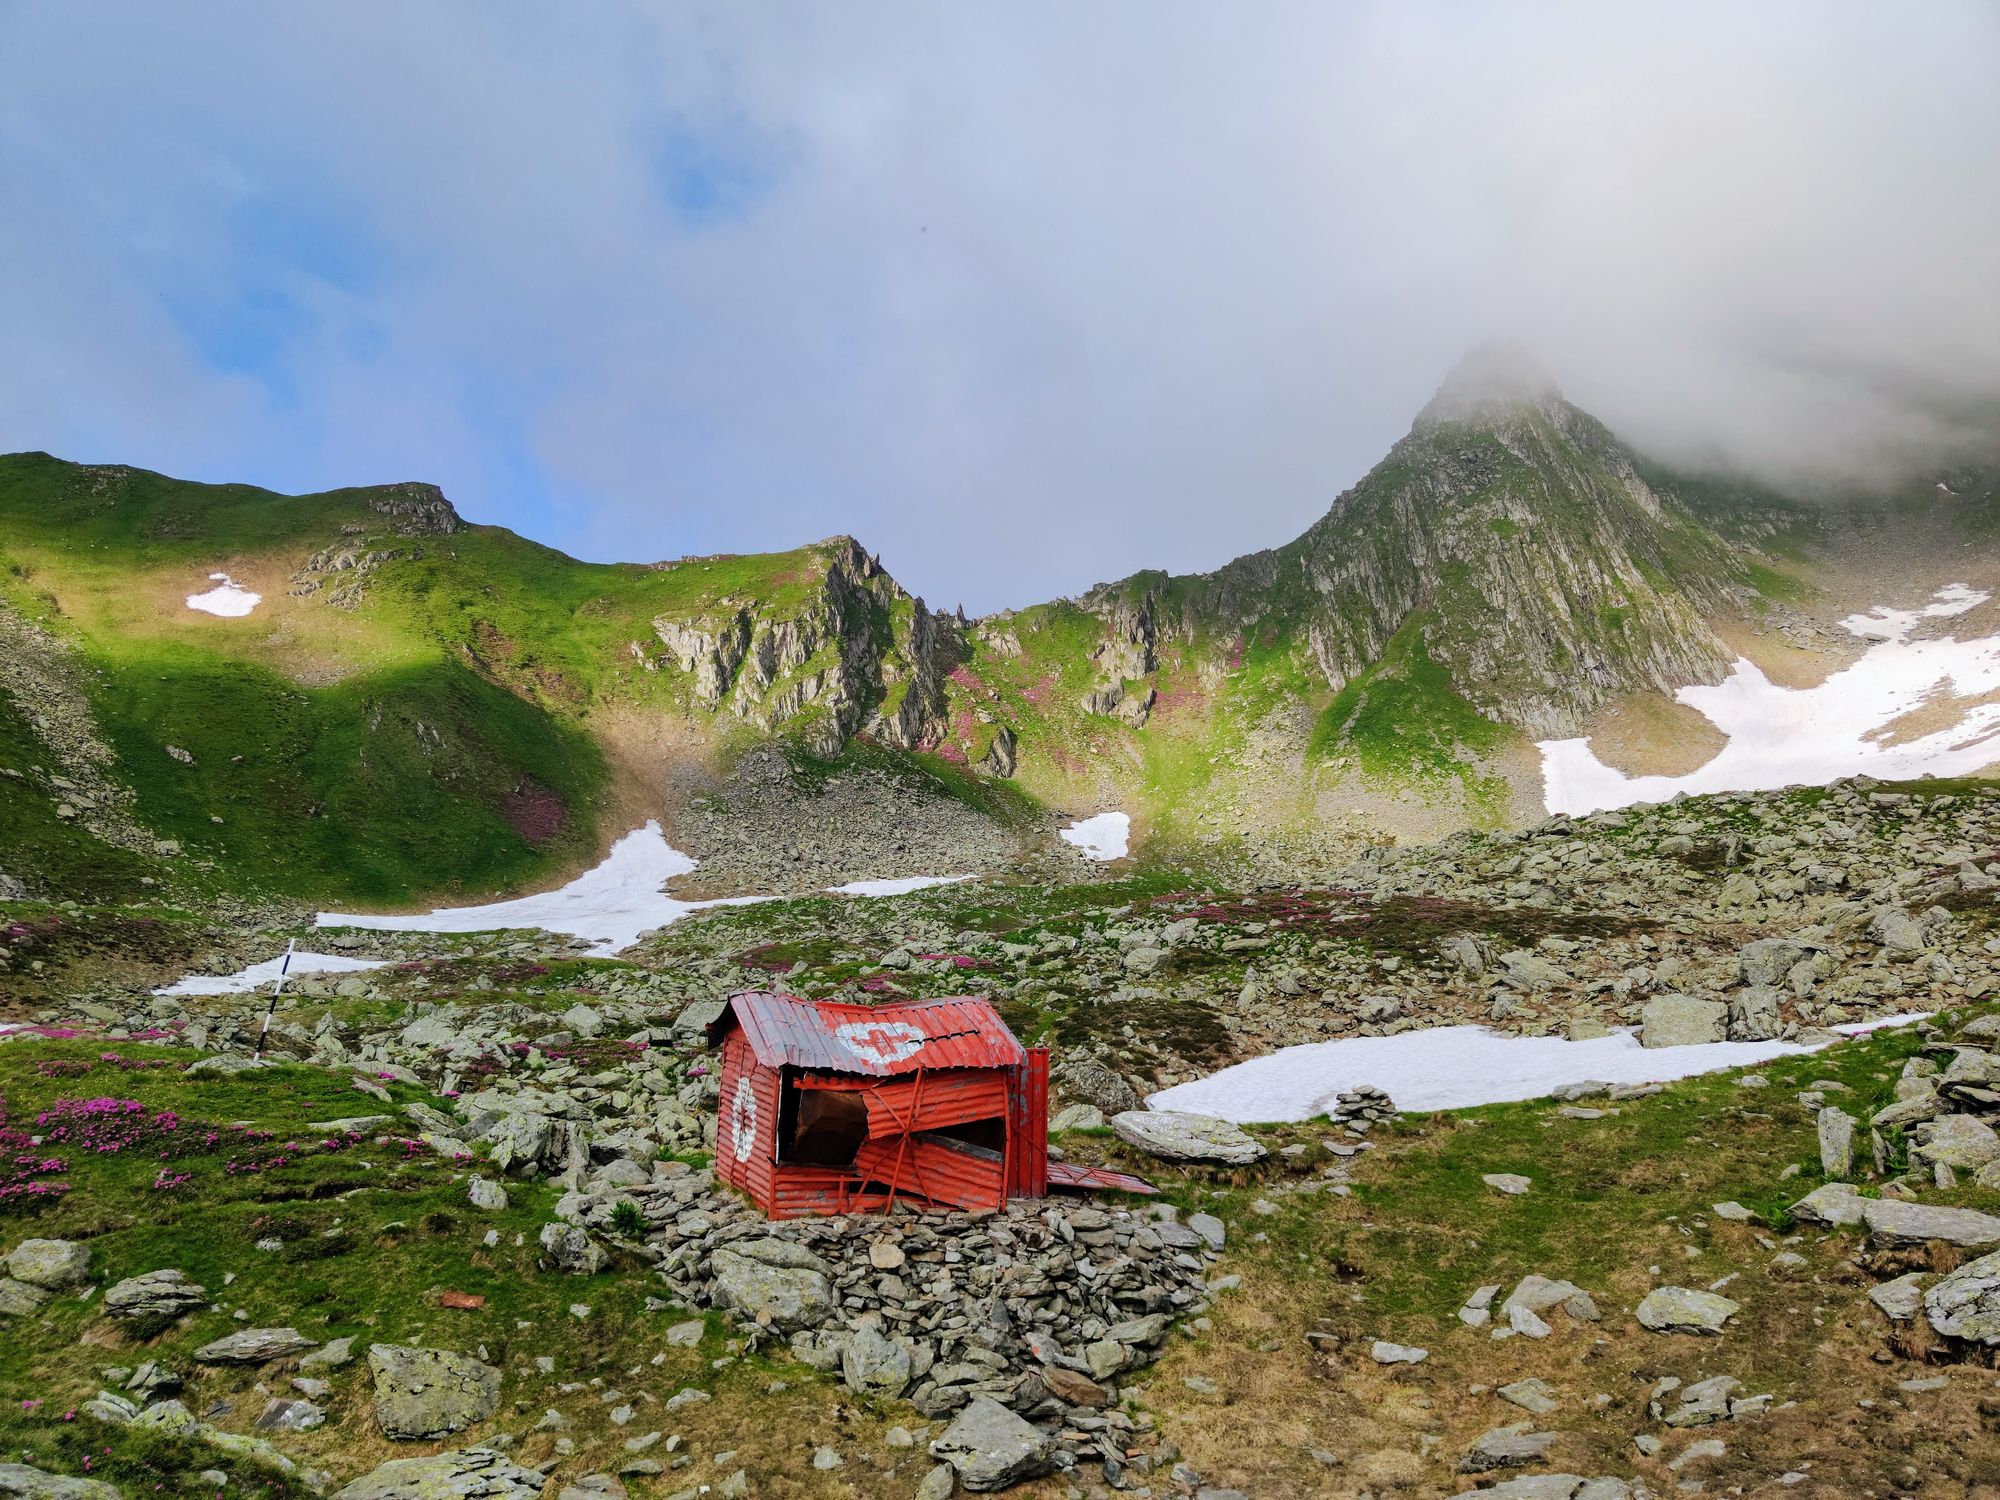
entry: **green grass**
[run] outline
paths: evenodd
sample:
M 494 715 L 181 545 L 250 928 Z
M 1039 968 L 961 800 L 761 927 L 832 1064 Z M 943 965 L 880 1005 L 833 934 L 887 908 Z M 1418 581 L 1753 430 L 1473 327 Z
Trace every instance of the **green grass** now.
M 304 688 L 264 669 L 209 654 L 162 647 L 124 657 L 106 676 L 100 717 L 145 825 L 252 886 L 298 895 L 338 895 L 358 900 L 403 901 L 419 893 L 488 891 L 519 882 L 587 853 L 594 831 L 594 806 L 605 777 L 601 756 L 586 735 L 450 661 L 400 668 L 319 688 Z M 524 789 L 547 789 L 571 810 L 555 835 L 535 844 L 508 823 L 508 799 Z M 167 754 L 169 744 L 192 754 L 191 765 Z
M 1428 617 L 1418 613 L 1405 622 L 1376 665 L 1347 685 L 1321 714 L 1313 732 L 1310 754 L 1321 759 L 1352 753 L 1366 773 L 1381 777 L 1432 779 L 1461 774 L 1467 754 L 1494 749 L 1505 740 L 1506 730 L 1481 714 L 1456 691 L 1448 672 L 1431 659 L 1424 637 Z
M 17 777 L 0 775 L 0 871 L 25 882 L 31 890 L 58 892 L 69 898 L 96 903 L 143 899 L 150 881 L 162 876 L 164 861 L 106 843 L 84 829 L 56 817 L 56 800 L 28 773 L 31 766 L 51 767 L 48 749 L 10 699 L 0 694 L 0 766 L 23 773 Z

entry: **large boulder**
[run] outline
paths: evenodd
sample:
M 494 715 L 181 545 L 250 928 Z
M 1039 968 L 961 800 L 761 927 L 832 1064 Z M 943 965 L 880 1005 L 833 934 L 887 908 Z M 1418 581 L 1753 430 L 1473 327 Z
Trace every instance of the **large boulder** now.
M 502 1372 L 470 1356 L 446 1350 L 378 1344 L 369 1347 L 368 1358 L 374 1380 L 376 1417 L 384 1435 L 395 1439 L 426 1440 L 446 1436 L 491 1417 L 499 1402 Z
M 106 1291 L 104 1298 L 105 1311 L 112 1317 L 133 1321 L 158 1321 L 176 1318 L 205 1306 L 208 1298 L 205 1288 L 189 1280 L 185 1273 L 177 1269 L 162 1269 L 122 1280 Z
M 786 1333 L 820 1326 L 831 1317 L 837 1304 L 824 1262 L 801 1247 L 782 1239 L 738 1241 L 718 1248 L 711 1257 L 710 1269 L 715 1281 L 715 1302 L 761 1325 Z
M 428 1456 L 391 1460 L 336 1492 L 333 1500 L 538 1500 L 546 1481 L 539 1471 L 518 1466 L 500 1452 L 483 1446 Z
M 995 1491 L 1049 1473 L 1056 1463 L 1054 1440 L 990 1396 L 974 1396 L 940 1437 L 930 1444 L 930 1455 L 951 1465 L 962 1485 L 971 1492 Z
M 842 1348 L 841 1367 L 844 1381 L 850 1389 L 863 1393 L 875 1393 L 891 1398 L 900 1396 L 909 1383 L 913 1372 L 913 1354 L 906 1342 L 883 1333 L 878 1316 L 871 1314 L 862 1319 Z
M 1993 1346 L 2000 1345 L 2000 1252 L 1974 1259 L 1941 1279 L 1923 1295 L 1924 1311 L 1933 1328 L 1947 1337 Z
M 1775 988 L 1783 984 L 1793 966 L 1808 956 L 1811 951 L 1806 945 L 1784 938 L 1762 938 L 1747 944 L 1739 954 L 1739 973 L 1746 984 L 1755 987 Z
M 1850 1227 L 1863 1224 L 1865 1206 L 1870 1200 L 1861 1197 L 1852 1184 L 1844 1182 L 1826 1182 L 1790 1206 L 1789 1212 L 1794 1218 L 1826 1227 Z
M 1138 1110 L 1122 1112 L 1111 1119 L 1112 1130 L 1121 1139 L 1143 1151 L 1166 1160 L 1245 1165 L 1265 1157 L 1266 1149 L 1231 1122 L 1204 1115 L 1169 1111 Z
M 1855 1134 L 1858 1122 L 1838 1106 L 1828 1105 L 1821 1108 L 1816 1117 L 1816 1131 L 1822 1171 L 1828 1178 L 1843 1179 L 1852 1174 L 1854 1162 Z
M 1779 991 L 1770 987 L 1754 986 L 1731 994 L 1728 1002 L 1727 1039 L 1741 1041 L 1769 1040 L 1777 1037 L 1783 1029 Z
M 5 1263 L 9 1275 L 19 1281 L 53 1293 L 82 1285 L 88 1278 L 92 1250 L 86 1245 L 59 1239 L 27 1239 L 7 1256 Z
M 1914 1245 L 1935 1239 L 1971 1249 L 1989 1249 L 2000 1245 L 2000 1219 L 1974 1210 L 1913 1203 L 1892 1199 L 1863 1199 L 1863 1220 L 1873 1240 L 1884 1245 Z
M 1653 1332 L 1679 1332 L 1708 1335 L 1721 1334 L 1725 1323 L 1739 1310 L 1740 1304 L 1717 1293 L 1672 1286 L 1655 1288 L 1639 1304 L 1635 1314 L 1642 1325 Z
M 194 1354 L 195 1360 L 207 1364 L 244 1364 L 255 1365 L 307 1351 L 317 1346 L 315 1342 L 289 1327 L 242 1329 L 201 1347 Z
M 538 1239 L 544 1253 L 542 1264 L 571 1275 L 591 1275 L 601 1270 L 609 1260 L 606 1253 L 581 1227 L 551 1222 L 542 1228 Z
M 1051 1089 L 1060 1100 L 1094 1106 L 1106 1117 L 1142 1108 L 1142 1100 L 1129 1082 L 1112 1069 L 1091 1060 L 1079 1058 L 1061 1062 L 1051 1072 Z
M 1959 1170 L 1972 1171 L 2000 1158 L 2000 1135 L 1982 1119 L 1968 1114 L 1949 1114 L 1917 1126 L 1913 1132 L 1921 1143 L 1918 1153 L 1925 1161 Z
M 1646 1004 L 1641 1013 L 1640 1043 L 1644 1047 L 1657 1048 L 1704 1044 L 1724 1040 L 1728 1008 L 1720 1003 L 1700 1000 L 1687 995 L 1670 993 L 1658 996 Z
M 57 1475 L 22 1463 L 0 1463 L 0 1496 L 17 1497 L 21 1500 L 122 1500 L 121 1492 L 111 1484 L 93 1479 Z

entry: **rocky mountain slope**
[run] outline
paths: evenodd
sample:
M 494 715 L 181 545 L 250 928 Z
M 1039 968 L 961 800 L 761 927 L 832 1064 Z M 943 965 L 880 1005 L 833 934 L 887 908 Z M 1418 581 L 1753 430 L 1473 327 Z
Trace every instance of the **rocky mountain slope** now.
M 28 454 L 0 458 L 0 630 L 19 646 L 0 673 L 0 744 L 13 781 L 0 790 L 25 833 L 5 875 L 49 889 L 253 888 L 273 896 L 401 901 L 546 882 L 648 815 L 662 817 L 731 888 L 798 889 L 732 829 L 795 826 L 800 868 L 820 880 L 894 875 L 899 850 L 933 871 L 991 869 L 1045 846 L 1061 815 L 1120 807 L 1159 856 L 1277 873 L 1332 869 L 1363 842 L 1531 822 L 1542 806 L 1534 738 L 1644 727 L 1668 761 L 1712 753 L 1713 727 L 1671 702 L 1674 688 L 1718 681 L 1749 641 L 1837 660 L 1841 612 L 1872 605 L 1870 574 L 1841 560 L 1881 554 L 1886 516 L 1920 598 L 1962 572 L 1998 513 L 1990 471 L 1967 465 L 1870 510 L 1803 506 L 1742 485 L 1674 476 L 1635 454 L 1515 355 L 1484 350 L 1461 365 L 1391 453 L 1294 542 L 1195 576 L 1139 573 L 1084 595 L 972 621 L 931 611 L 844 536 L 782 553 L 649 564 L 585 565 L 494 527 L 468 526 L 435 488 L 409 484 L 291 498 Z M 216 580 L 255 603 L 219 617 L 189 603 Z

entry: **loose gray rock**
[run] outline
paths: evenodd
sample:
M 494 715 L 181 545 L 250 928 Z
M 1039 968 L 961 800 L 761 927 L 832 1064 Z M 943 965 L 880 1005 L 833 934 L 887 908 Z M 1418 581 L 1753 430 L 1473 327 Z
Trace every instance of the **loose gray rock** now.
M 257 1365 L 315 1348 L 315 1341 L 305 1337 L 291 1327 L 243 1329 L 201 1347 L 193 1354 L 196 1361 L 207 1364 L 240 1364 Z
M 61 1239 L 27 1239 L 5 1258 L 7 1271 L 15 1280 L 52 1292 L 60 1292 L 82 1284 L 88 1279 L 91 1251 L 87 1245 Z
M 989 1396 L 975 1396 L 930 1447 L 931 1456 L 949 1464 L 967 1491 L 992 1492 L 1048 1473 L 1055 1467 L 1055 1445 L 1053 1439 Z
M 717 1249 L 711 1261 L 717 1303 L 763 1325 L 786 1333 L 820 1326 L 832 1316 L 837 1302 L 823 1262 L 802 1248 L 778 1239 L 738 1241 Z
M 1484 1184 L 1504 1194 L 1516 1196 L 1526 1194 L 1532 1186 L 1532 1179 L 1522 1175 L 1506 1173 L 1483 1174 L 1481 1179 Z
M 1406 1346 L 1387 1341 L 1377 1340 L 1371 1345 L 1370 1356 L 1376 1363 L 1384 1365 L 1419 1363 L 1429 1358 L 1429 1351 L 1420 1347 Z
M 310 1431 L 324 1424 L 326 1417 L 325 1410 L 309 1399 L 274 1397 L 268 1402 L 254 1424 L 259 1431 Z
M 111 1317 L 129 1320 L 176 1318 L 206 1305 L 209 1298 L 204 1287 L 192 1282 L 179 1269 L 163 1269 L 124 1279 L 105 1292 L 104 1307 Z
M 339 1490 L 333 1500 L 539 1500 L 546 1479 L 539 1471 L 518 1466 L 499 1452 L 489 1448 L 475 1447 L 426 1457 L 391 1460 Z M 93 1496 L 76 1500 L 100 1500 Z
M 1135 1110 L 1121 1113 L 1111 1118 L 1113 1133 L 1132 1146 L 1166 1160 L 1221 1163 L 1241 1166 L 1262 1159 L 1267 1153 L 1265 1148 L 1232 1123 L 1204 1115 L 1170 1111 Z
M 1525 1423 L 1491 1430 L 1476 1440 L 1457 1466 L 1461 1474 L 1473 1474 L 1543 1462 L 1558 1433 L 1525 1431 Z
M 1924 1307 L 1924 1284 L 1931 1279 L 1927 1273 L 1913 1272 L 1871 1288 L 1868 1294 L 1871 1301 L 1893 1322 L 1907 1322 L 1913 1320 Z
M 0 1278 L 0 1318 L 26 1317 L 37 1313 L 52 1299 L 53 1293 L 27 1283 L 9 1278 Z
M 1945 1276 L 1923 1296 L 1924 1311 L 1932 1327 L 1947 1337 L 1990 1346 L 2000 1345 L 2000 1252 L 1976 1258 Z
M 1559 1404 L 1556 1389 L 1544 1380 L 1532 1377 L 1500 1386 L 1496 1393 L 1504 1399 L 1536 1415 L 1542 1415 L 1556 1409 Z
M 1802 1221 L 1829 1227 L 1851 1227 L 1863 1223 L 1865 1205 L 1870 1201 L 1861 1197 L 1852 1185 L 1844 1182 L 1828 1182 L 1813 1190 L 1789 1207 L 1792 1216 Z
M 2000 1246 L 2000 1218 L 1973 1210 L 1912 1203 L 1893 1199 L 1863 1199 L 1863 1219 L 1874 1241 L 1885 1244 L 1918 1244 L 1931 1240 L 1940 1240 L 1967 1248 L 1983 1249 Z
M 58 1475 L 21 1463 L 0 1463 L 0 1496 L 17 1497 L 21 1500 L 123 1500 L 121 1493 L 114 1485 L 92 1479 Z
M 602 1269 L 608 1261 L 607 1253 L 582 1229 L 573 1225 L 552 1222 L 543 1226 L 539 1238 L 546 1264 L 569 1275 L 591 1275 Z
M 1683 994 L 1665 994 L 1648 1001 L 1641 1013 L 1640 1043 L 1644 1047 L 1655 1048 L 1704 1044 L 1724 1040 L 1728 1007 L 1719 1003 L 1704 1001 Z
M 425 1348 L 378 1344 L 369 1346 L 368 1358 L 374 1381 L 376 1418 L 385 1436 L 397 1439 L 430 1439 L 445 1436 L 491 1417 L 498 1403 L 502 1372 L 472 1357 L 455 1352 Z
M 843 1378 L 850 1389 L 864 1393 L 875 1393 L 891 1398 L 899 1397 L 910 1382 L 913 1366 L 912 1352 L 907 1344 L 882 1332 L 879 1318 L 869 1315 L 863 1319 L 847 1340 L 841 1356 Z
M 1854 1161 L 1854 1140 L 1857 1121 L 1838 1107 L 1829 1105 L 1819 1110 L 1816 1126 L 1821 1165 L 1824 1174 L 1832 1178 L 1845 1178 L 1852 1174 Z
M 1655 1288 L 1639 1304 L 1635 1314 L 1642 1325 L 1653 1332 L 1681 1332 L 1708 1335 L 1721 1334 L 1724 1324 L 1740 1309 L 1740 1304 L 1716 1293 L 1673 1286 Z

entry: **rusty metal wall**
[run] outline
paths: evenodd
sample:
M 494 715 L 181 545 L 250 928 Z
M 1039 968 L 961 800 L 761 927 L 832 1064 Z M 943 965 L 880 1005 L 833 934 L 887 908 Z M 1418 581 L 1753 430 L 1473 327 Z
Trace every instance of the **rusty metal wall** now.
M 857 1154 L 855 1168 L 864 1178 L 897 1188 L 903 1197 L 972 1209 L 999 1209 L 1006 1196 L 1006 1169 L 1003 1155 L 932 1136 L 872 1138 Z

